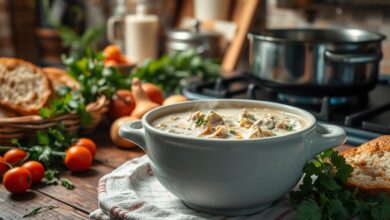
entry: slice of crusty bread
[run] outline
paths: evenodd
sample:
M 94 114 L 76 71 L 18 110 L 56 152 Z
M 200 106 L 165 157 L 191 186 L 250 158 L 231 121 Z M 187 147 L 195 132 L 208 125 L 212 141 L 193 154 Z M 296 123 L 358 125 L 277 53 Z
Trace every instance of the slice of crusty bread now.
M 80 89 L 80 86 L 77 80 L 76 80 L 72 77 L 64 70 L 59 68 L 53 67 L 43 67 L 42 70 L 49 80 L 51 87 L 54 91 L 58 90 L 61 86 L 66 86 L 72 89 L 76 90 Z
M 40 68 L 28 62 L 22 60 L 11 58 L 0 58 L 0 104 L 23 115 L 28 115 L 37 114 L 47 101 L 51 93 L 48 80 L 41 70 Z
M 52 93 L 49 99 L 50 99 L 46 104 L 46 105 L 50 105 L 50 100 L 54 99 L 59 98 L 57 92 L 62 86 L 66 86 L 73 90 L 79 90 L 80 86 L 77 80 L 76 80 L 68 74 L 65 70 L 54 67 L 45 67 L 41 69 L 49 80 L 50 87 L 52 91 Z
M 351 177 L 347 181 L 347 185 L 358 187 L 363 194 L 376 194 L 380 192 L 385 192 L 390 199 L 390 135 L 384 135 L 370 141 L 356 148 L 352 148 L 341 153 L 345 158 L 347 163 L 351 165 L 354 169 Z

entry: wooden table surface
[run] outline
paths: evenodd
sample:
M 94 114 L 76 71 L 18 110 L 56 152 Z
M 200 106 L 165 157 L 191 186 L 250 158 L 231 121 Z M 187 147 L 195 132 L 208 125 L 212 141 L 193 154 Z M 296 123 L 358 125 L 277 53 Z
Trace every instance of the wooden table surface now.
M 72 181 L 75 186 L 74 190 L 68 190 L 64 187 L 59 185 L 53 185 L 49 186 L 43 185 L 38 185 L 34 186 L 28 192 L 17 195 L 11 195 L 1 183 L 0 187 L 0 219 L 11 220 L 22 219 L 23 216 L 36 208 L 51 205 L 59 207 L 25 219 L 89 219 L 87 215 L 98 208 L 97 193 L 96 189 L 100 178 L 128 160 L 145 154 L 141 149 L 137 148 L 133 149 L 121 149 L 114 146 L 109 139 L 107 127 L 103 127 L 92 134 L 86 135 L 95 141 L 97 145 L 97 152 L 92 166 L 88 171 L 78 174 L 73 174 L 67 171 L 60 176 L 65 177 Z

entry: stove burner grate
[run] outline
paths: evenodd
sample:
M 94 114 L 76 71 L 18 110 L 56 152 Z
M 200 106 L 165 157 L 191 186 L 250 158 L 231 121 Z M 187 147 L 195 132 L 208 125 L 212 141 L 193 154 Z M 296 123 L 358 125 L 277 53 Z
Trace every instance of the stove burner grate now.
M 323 97 L 319 97 L 301 96 L 293 95 L 281 93 L 278 93 L 277 98 L 278 96 L 278 99 L 284 102 L 293 104 L 312 105 L 321 105 L 323 102 Z M 329 97 L 329 101 L 330 105 L 336 105 L 334 106 L 340 105 L 344 105 L 348 103 L 349 99 L 349 97 Z

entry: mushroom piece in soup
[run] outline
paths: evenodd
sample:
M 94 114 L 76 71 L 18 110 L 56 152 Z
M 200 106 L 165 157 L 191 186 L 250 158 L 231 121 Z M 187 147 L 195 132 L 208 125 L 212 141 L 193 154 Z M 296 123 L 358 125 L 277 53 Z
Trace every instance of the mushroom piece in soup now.
M 272 109 L 254 108 L 241 109 L 233 108 L 219 108 L 211 110 L 206 110 L 192 111 L 170 114 L 156 120 L 152 123 L 155 128 L 169 133 L 208 138 L 233 139 L 247 139 L 268 137 L 286 135 L 301 130 L 305 124 L 303 119 L 295 115 L 281 111 Z

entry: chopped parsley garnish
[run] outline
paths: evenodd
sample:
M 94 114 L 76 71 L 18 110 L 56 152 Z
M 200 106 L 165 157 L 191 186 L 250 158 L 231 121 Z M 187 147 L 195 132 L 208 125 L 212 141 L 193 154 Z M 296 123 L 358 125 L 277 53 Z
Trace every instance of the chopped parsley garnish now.
M 207 123 L 207 119 L 206 121 L 203 117 L 198 118 L 195 122 L 196 126 L 198 127 L 205 123 Z
M 248 119 L 250 119 L 252 121 L 256 121 L 256 119 L 254 115 L 250 114 L 248 114 Z
M 71 181 L 69 179 L 65 178 L 62 178 L 60 179 L 61 185 L 70 190 L 74 189 L 75 187 Z
M 44 206 L 33 209 L 31 212 L 23 216 L 23 218 L 26 218 L 34 216 L 40 213 L 44 212 L 57 208 L 58 208 L 60 207 L 49 205 L 48 206 Z
M 285 127 L 287 131 L 292 131 L 293 130 L 293 126 L 291 125 L 286 125 L 286 127 Z
M 237 134 L 235 130 L 229 130 L 229 134 L 230 133 L 234 135 L 236 135 Z

